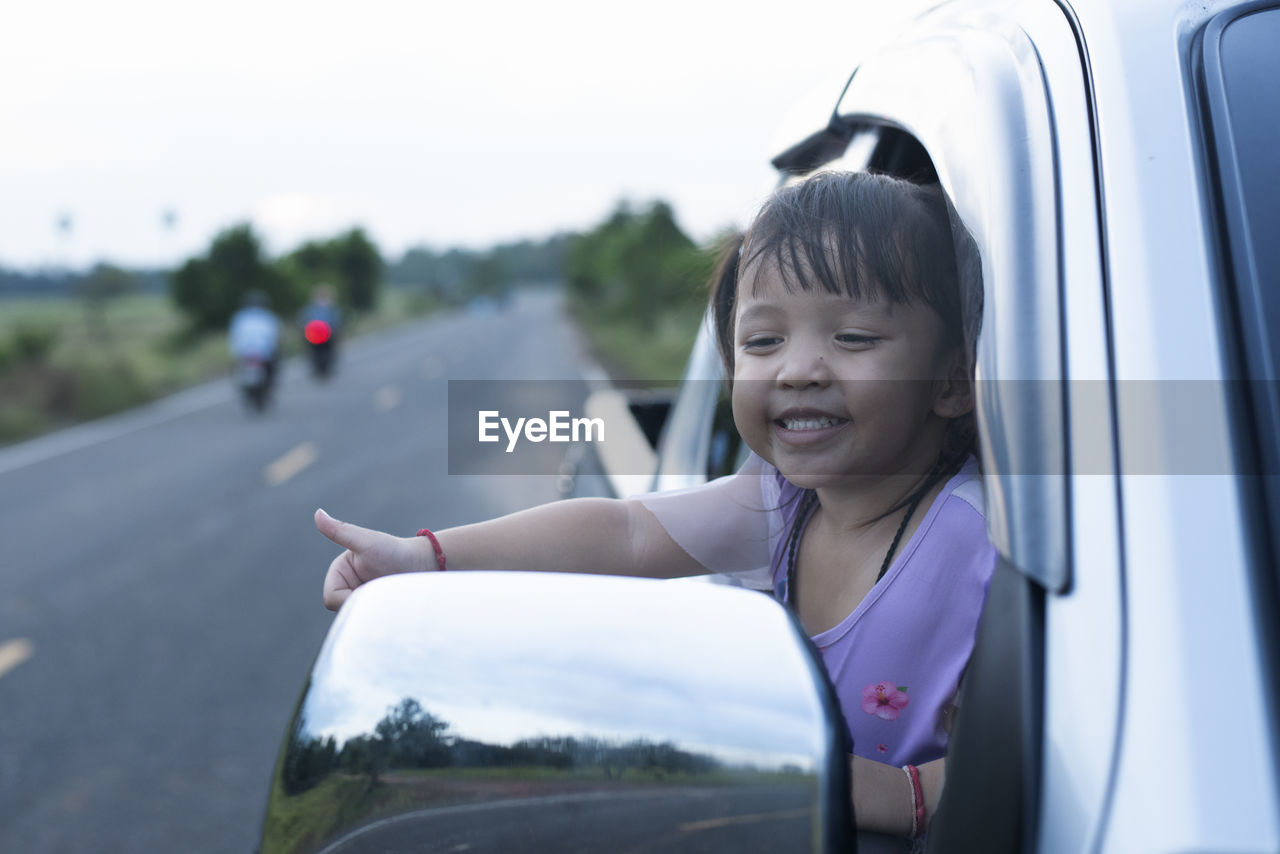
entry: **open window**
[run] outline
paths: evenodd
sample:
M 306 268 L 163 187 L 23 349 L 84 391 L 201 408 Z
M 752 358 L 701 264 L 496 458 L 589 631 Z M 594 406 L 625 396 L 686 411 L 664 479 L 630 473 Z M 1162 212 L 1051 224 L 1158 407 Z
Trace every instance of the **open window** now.
M 1032 849 L 1038 804 L 1043 702 L 1043 654 L 1045 581 L 1065 575 L 1066 567 L 1054 567 L 1044 554 L 1026 561 L 1026 570 L 1011 560 L 1012 541 L 1006 541 L 992 579 L 979 632 L 963 688 L 960 715 L 948 752 L 948 788 L 929 832 L 930 850 L 1022 851 Z M 866 167 L 922 183 L 936 182 L 939 175 L 928 150 L 917 138 L 899 128 L 885 127 Z M 1003 445 L 1017 426 L 1004 423 L 1000 416 L 1008 412 L 1007 398 L 1025 387 L 1021 382 L 1002 390 L 1000 378 L 987 376 L 982 428 L 984 452 L 993 455 L 998 464 L 1008 465 L 1017 452 Z M 962 275 L 982 276 L 975 258 L 957 258 Z M 1024 489 L 1019 501 L 1037 500 L 1037 507 L 1053 506 L 1061 496 L 1027 496 Z M 957 252 L 972 250 L 957 221 Z M 987 484 L 987 507 L 1000 498 L 999 485 Z M 1018 525 L 1018 511 L 1029 505 L 1011 508 L 1006 524 Z M 1003 294 L 1010 301 L 1027 302 L 1023 294 Z M 987 317 L 1004 317 L 999 304 Z M 989 246 L 978 247 L 985 258 L 992 254 Z M 1056 330 L 1056 317 L 1041 317 Z M 1062 447 L 1061 435 L 1047 446 Z
M 1082 344 L 1068 357 L 1068 326 L 1102 322 L 1088 310 L 1103 297 L 1097 270 L 1097 222 L 1087 114 L 1080 91 L 1058 92 L 1051 110 L 1045 65 L 1061 64 L 1080 81 L 1078 50 L 1064 21 L 1051 15 L 1024 28 L 940 15 L 922 27 L 917 41 L 873 57 L 858 69 L 834 113 L 850 139 L 874 138 L 860 167 L 942 187 L 977 249 L 978 259 L 958 258 L 962 269 L 980 267 L 983 319 L 977 357 L 979 430 L 989 534 L 1000 555 L 962 693 L 961 708 L 949 749 L 947 789 L 928 836 L 931 851 L 1033 851 L 1041 829 L 1040 803 L 1053 755 L 1045 755 L 1051 726 L 1072 726 L 1047 714 L 1046 699 L 1070 687 L 1073 674 L 1047 675 L 1046 648 L 1055 638 L 1046 621 L 1047 602 L 1073 592 L 1072 451 L 1085 432 L 1072 430 L 1086 408 L 1067 383 L 1072 362 L 1105 381 L 1088 358 L 1106 359 Z M 1099 698 L 1119 704 L 1119 616 L 1114 599 L 1091 615 L 1084 608 L 1069 618 L 1098 621 Z M 1117 721 L 1110 718 L 1092 733 L 1104 748 L 1082 773 L 1098 794 L 1105 791 Z M 1106 433 L 1111 415 L 1105 404 L 1086 409 L 1093 429 Z M 1085 158 L 1059 157 L 1061 122 L 1072 128 L 1069 141 Z M 1065 279 L 1092 260 L 1095 269 L 1079 273 L 1077 294 L 1066 294 Z M 1091 328 L 1090 347 L 1105 334 Z

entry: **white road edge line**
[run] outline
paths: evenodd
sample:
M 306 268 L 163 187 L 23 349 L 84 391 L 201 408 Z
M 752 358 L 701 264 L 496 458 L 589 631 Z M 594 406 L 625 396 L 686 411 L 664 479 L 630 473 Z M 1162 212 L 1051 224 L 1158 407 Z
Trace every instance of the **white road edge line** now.
M 2 677 L 34 655 L 35 647 L 34 643 L 26 638 L 18 638 L 0 643 L 0 677 Z
M 287 481 L 312 464 L 318 457 L 318 449 L 314 442 L 307 441 L 300 444 L 267 466 L 264 470 L 264 481 L 271 486 L 277 486 Z
M 230 383 L 225 378 L 196 386 L 143 406 L 101 419 L 83 423 L 22 442 L 0 450 L 0 474 L 4 474 L 112 440 L 140 430 L 159 425 L 231 400 L 232 390 Z

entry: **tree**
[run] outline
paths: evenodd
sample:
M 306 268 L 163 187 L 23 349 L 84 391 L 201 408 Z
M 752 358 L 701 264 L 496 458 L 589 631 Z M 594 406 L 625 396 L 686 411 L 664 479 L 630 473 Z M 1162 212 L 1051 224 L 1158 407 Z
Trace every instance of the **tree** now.
M 302 305 L 302 293 L 289 278 L 265 260 L 260 241 L 248 224 L 226 229 L 215 238 L 206 256 L 189 259 L 175 274 L 171 281 L 171 293 L 175 302 L 186 314 L 196 329 L 223 329 L 241 304 L 245 293 L 256 289 L 267 294 L 273 311 L 282 315 L 291 315 Z
M 336 741 L 332 735 L 326 738 L 314 737 L 303 737 L 299 734 L 289 746 L 286 756 L 282 776 L 282 782 L 287 793 L 296 794 L 314 787 L 338 766 Z
M 633 319 L 644 326 L 651 326 L 670 306 L 698 302 L 702 297 L 700 286 L 709 272 L 709 262 L 679 227 L 670 206 L 661 200 L 639 213 L 624 201 L 604 223 L 574 241 L 568 253 L 566 276 L 571 295 L 581 304 L 608 317 Z
M 377 248 L 367 237 L 362 229 L 356 228 L 336 240 L 336 261 L 340 293 L 345 295 L 345 303 L 357 310 L 368 310 L 374 308 L 380 283 L 382 260 Z
M 339 237 L 321 241 L 309 241 L 280 260 L 276 267 L 282 276 L 292 281 L 296 292 L 307 295 L 320 282 L 332 283 L 336 288 L 339 302 L 343 305 L 357 310 L 368 310 L 374 308 L 381 281 L 383 262 L 376 247 L 359 227 Z
M 415 699 L 406 697 L 375 725 L 375 731 L 391 767 L 438 767 L 448 765 L 450 760 L 450 750 L 444 734 L 448 727 L 447 723 L 425 711 Z

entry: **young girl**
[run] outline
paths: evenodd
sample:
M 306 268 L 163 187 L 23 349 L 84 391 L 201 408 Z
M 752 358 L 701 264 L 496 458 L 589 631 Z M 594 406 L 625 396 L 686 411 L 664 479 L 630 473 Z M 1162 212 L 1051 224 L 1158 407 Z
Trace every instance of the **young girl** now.
M 985 535 L 980 481 L 972 454 L 972 358 L 979 299 L 963 299 L 946 202 L 939 191 L 884 176 L 827 173 L 781 190 L 765 204 L 712 298 L 718 338 L 729 375 L 734 422 L 753 455 L 739 472 L 697 488 L 624 500 L 582 499 L 559 502 L 490 521 L 441 531 L 437 537 L 401 538 L 343 523 L 317 510 L 318 530 L 348 550 L 333 561 L 324 581 L 324 604 L 336 610 L 358 584 L 388 573 L 440 569 L 458 570 L 510 569 L 598 572 L 669 578 L 721 571 L 760 581 L 794 609 L 824 658 L 852 736 L 855 812 L 861 830 L 920 835 L 942 789 L 949 714 L 970 651 L 995 554 Z

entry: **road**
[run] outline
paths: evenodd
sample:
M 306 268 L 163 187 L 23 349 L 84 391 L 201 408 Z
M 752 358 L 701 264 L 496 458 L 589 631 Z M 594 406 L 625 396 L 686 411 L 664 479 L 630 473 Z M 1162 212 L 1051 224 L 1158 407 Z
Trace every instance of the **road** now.
M 286 365 L 275 406 L 262 418 L 244 412 L 227 381 L 201 387 L 135 412 L 0 451 L 0 805 L 0 852 L 249 851 L 255 847 L 273 763 L 289 716 L 331 617 L 320 605 L 320 578 L 337 549 L 315 532 L 310 518 L 317 505 L 344 519 L 400 533 L 473 521 L 556 498 L 555 476 L 449 476 L 446 431 L 447 379 L 578 379 L 583 374 L 579 340 L 554 294 L 528 291 L 502 312 L 442 315 L 368 339 L 350 342 L 330 383 L 314 383 L 299 364 Z
M 321 854 L 367 851 L 418 851 L 428 854 L 468 851 L 477 854 L 520 852 L 527 854 L 588 854 L 592 852 L 618 852 L 622 854 L 685 854 L 689 852 L 778 852 L 810 850 L 814 816 L 809 787 L 758 787 L 682 787 L 629 792 L 601 792 L 483 803 L 423 810 L 375 822 L 325 846 Z

